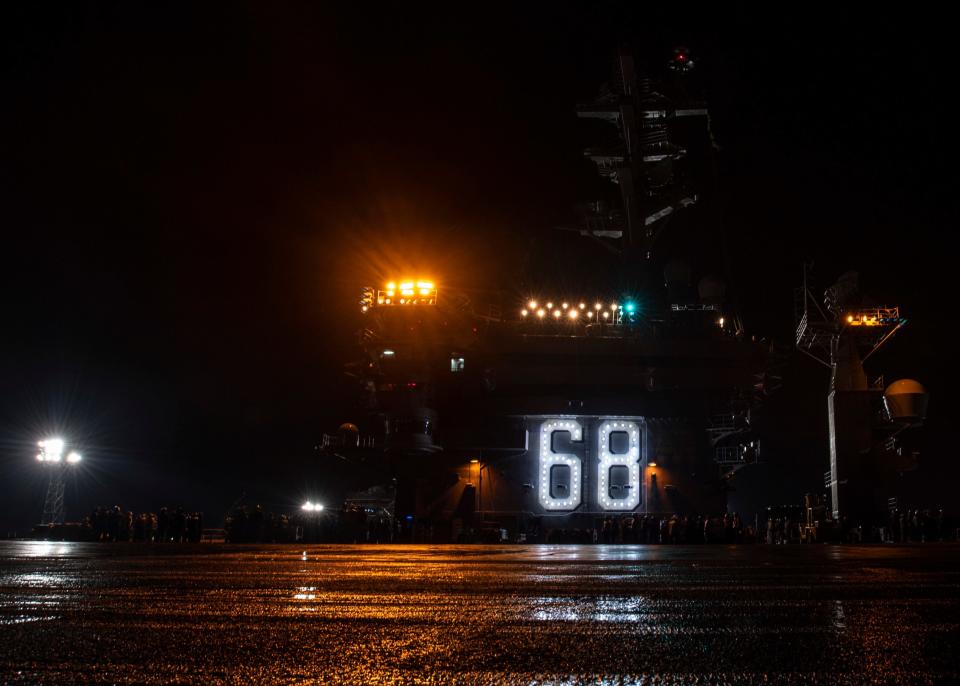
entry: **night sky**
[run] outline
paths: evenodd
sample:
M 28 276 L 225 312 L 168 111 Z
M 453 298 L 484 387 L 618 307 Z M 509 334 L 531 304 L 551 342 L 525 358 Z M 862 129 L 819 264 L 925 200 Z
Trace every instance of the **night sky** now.
M 333 492 L 312 450 L 324 432 L 344 421 L 342 363 L 351 355 L 358 289 L 392 267 L 430 268 L 441 284 L 480 288 L 514 282 L 526 251 L 550 245 L 588 179 L 574 107 L 609 77 L 618 44 L 632 44 L 639 59 L 660 64 L 677 44 L 690 48 L 707 88 L 720 155 L 724 226 L 734 257 L 730 284 L 751 334 L 784 342 L 791 340 L 793 293 L 804 260 L 814 260 L 821 290 L 848 268 L 860 271 L 862 287 L 879 301 L 900 304 L 911 324 L 868 364 L 868 374 L 917 377 L 933 393 L 923 458 L 932 483 L 956 484 L 957 468 L 947 439 L 952 283 L 948 242 L 956 222 L 955 59 L 941 17 L 911 5 L 912 16 L 802 5 L 753 8 L 724 2 L 706 13 L 684 4 L 669 12 L 613 2 L 511 14 L 490 5 L 472 5 L 475 14 L 437 14 L 406 4 L 337 10 L 303 5 L 75 3 L 39 8 L 5 7 L 2 31 L 2 337 L 0 341 L 0 525 L 5 533 L 39 519 L 44 478 L 33 458 L 37 438 L 56 431 L 70 438 L 87 459 L 66 493 L 72 520 L 99 502 L 138 510 L 180 505 L 205 511 L 214 526 L 245 488 L 271 508 L 293 507 L 305 493 Z M 797 358 L 776 406 L 784 430 L 807 431 L 804 445 L 821 446 L 824 471 L 827 371 Z

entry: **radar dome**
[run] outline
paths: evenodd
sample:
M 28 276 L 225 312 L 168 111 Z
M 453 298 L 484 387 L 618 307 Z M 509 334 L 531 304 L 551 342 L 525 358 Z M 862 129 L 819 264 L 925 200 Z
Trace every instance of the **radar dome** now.
M 352 446 L 355 447 L 359 446 L 359 429 L 355 424 L 348 422 L 341 424 L 338 430 L 340 440 L 344 447 Z
M 919 383 L 910 379 L 902 379 L 894 382 L 888 386 L 884 392 L 884 403 L 890 417 L 895 421 L 920 422 L 925 418 L 929 396 L 925 388 Z

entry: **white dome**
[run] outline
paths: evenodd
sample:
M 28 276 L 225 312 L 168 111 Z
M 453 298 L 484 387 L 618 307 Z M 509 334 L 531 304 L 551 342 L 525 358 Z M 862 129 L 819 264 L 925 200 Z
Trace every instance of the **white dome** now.
M 890 384 L 885 391 L 883 399 L 889 415 L 892 420 L 901 422 L 905 421 L 912 424 L 917 424 L 925 418 L 929 396 L 922 385 L 912 379 L 901 379 Z
M 706 275 L 699 280 L 698 285 L 698 293 L 702 301 L 708 303 L 721 303 L 724 298 L 726 286 L 723 280 L 713 275 Z
M 909 394 L 927 394 L 926 389 L 917 381 L 910 379 L 900 379 L 890 384 L 884 392 L 885 396 Z

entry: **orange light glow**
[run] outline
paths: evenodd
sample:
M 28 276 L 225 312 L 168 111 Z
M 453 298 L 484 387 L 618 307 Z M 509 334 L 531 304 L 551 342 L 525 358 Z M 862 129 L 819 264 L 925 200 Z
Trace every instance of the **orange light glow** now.
M 437 292 L 435 281 L 428 279 L 404 279 L 399 281 L 390 281 L 385 284 L 384 290 L 378 293 L 378 305 L 384 305 L 398 304 L 403 305 L 435 305 Z

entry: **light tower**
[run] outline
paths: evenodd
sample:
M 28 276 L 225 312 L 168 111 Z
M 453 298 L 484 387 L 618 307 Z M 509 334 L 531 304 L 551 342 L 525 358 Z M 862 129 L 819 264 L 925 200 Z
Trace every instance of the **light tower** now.
M 41 521 L 41 525 L 60 524 L 64 522 L 64 509 L 65 475 L 69 465 L 74 465 L 80 462 L 82 458 L 79 453 L 72 451 L 64 458 L 65 443 L 60 437 L 38 441 L 39 451 L 36 457 L 38 461 L 44 464 L 47 468 L 49 477 Z

